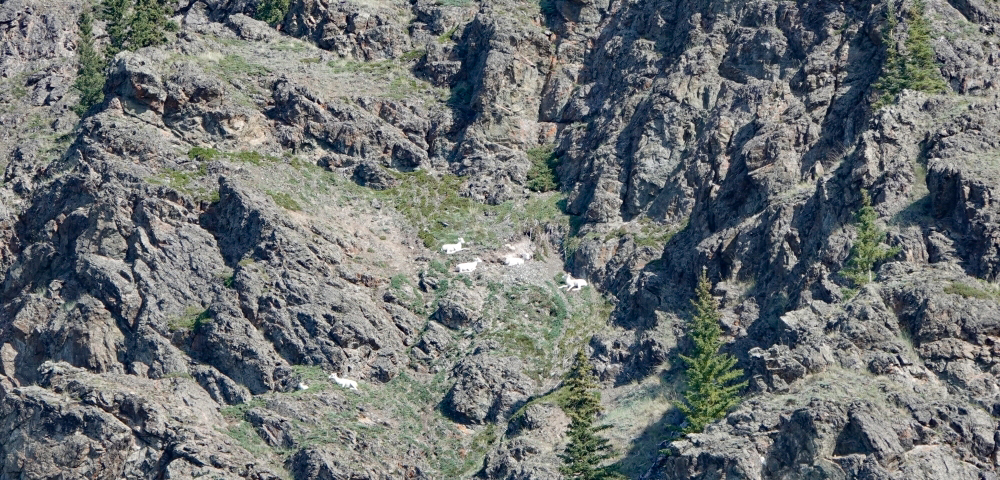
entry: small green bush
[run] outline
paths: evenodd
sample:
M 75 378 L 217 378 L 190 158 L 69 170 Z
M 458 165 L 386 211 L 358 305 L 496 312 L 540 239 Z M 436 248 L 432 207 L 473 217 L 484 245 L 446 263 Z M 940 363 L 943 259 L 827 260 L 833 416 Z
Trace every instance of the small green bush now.
M 197 307 L 189 307 L 184 314 L 172 321 L 168 322 L 168 329 L 171 331 L 186 330 L 196 332 L 207 323 L 211 321 L 211 315 L 208 309 Z
M 528 150 L 527 154 L 532 163 L 532 165 L 527 174 L 527 185 L 529 189 L 538 192 L 544 192 L 558 189 L 559 185 L 556 170 L 559 160 L 554 150 L 554 145 L 544 145 Z
M 255 13 L 254 18 L 268 23 L 272 25 L 275 25 L 283 21 L 288 12 L 290 4 L 290 0 L 262 0 L 258 5 Z
M 192 147 L 187 154 L 190 159 L 197 160 L 203 162 L 208 162 L 214 160 L 222 154 L 217 150 L 212 148 Z
M 422 58 L 426 53 L 426 49 L 414 49 L 405 53 L 399 57 L 400 61 L 404 62 L 408 62 Z
M 441 35 L 438 39 L 438 43 L 446 43 L 452 41 L 453 38 L 459 27 L 456 25 Z

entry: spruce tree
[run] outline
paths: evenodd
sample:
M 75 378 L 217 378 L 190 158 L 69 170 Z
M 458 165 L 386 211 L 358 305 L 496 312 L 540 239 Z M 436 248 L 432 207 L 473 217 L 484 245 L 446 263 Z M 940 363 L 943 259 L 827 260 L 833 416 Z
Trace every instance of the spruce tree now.
M 896 43 L 895 34 L 898 22 L 892 0 L 887 0 L 886 7 L 887 27 L 883 30 L 882 41 L 887 47 L 886 51 L 887 56 L 882 68 L 882 73 L 873 86 L 881 93 L 874 106 L 875 109 L 891 104 L 899 93 L 906 87 L 905 74 L 905 61 Z
M 883 261 L 894 256 L 900 252 L 900 247 L 890 248 L 882 245 L 887 235 L 885 231 L 879 229 L 876 223 L 877 215 L 871 204 L 870 196 L 866 190 L 862 189 L 862 206 L 857 215 L 857 224 L 858 236 L 851 249 L 846 268 L 843 270 L 843 274 L 859 286 L 863 285 L 874 280 L 874 268 Z
M 924 16 L 925 6 L 923 0 L 915 0 L 913 6 L 909 11 L 908 20 L 907 38 L 904 44 L 908 53 L 905 65 L 905 74 L 907 81 L 907 88 L 930 93 L 942 93 L 946 91 L 947 87 L 941 75 L 930 40 L 931 34 L 929 26 Z
M 687 385 L 684 395 L 685 403 L 678 406 L 687 418 L 688 425 L 683 433 L 700 432 L 709 424 L 723 417 L 727 411 L 740 402 L 739 391 L 746 386 L 746 382 L 731 383 L 743 375 L 743 370 L 734 368 L 738 360 L 729 354 L 720 354 L 719 349 L 722 344 L 719 322 L 721 317 L 711 293 L 711 284 L 703 270 L 696 292 L 696 297 L 692 302 L 695 308 L 695 313 L 689 325 L 689 335 L 694 345 L 691 356 L 681 356 L 687 365 L 686 373 Z
M 159 45 L 166 42 L 166 36 L 167 20 L 165 7 L 161 4 L 161 0 L 138 0 L 135 5 L 134 12 L 130 24 L 128 49 L 133 50 L 145 47 Z
M 80 103 L 74 107 L 74 111 L 82 117 L 91 107 L 103 101 L 103 87 L 105 82 L 104 67 L 106 63 L 94 47 L 92 27 L 92 18 L 89 12 L 84 12 L 80 15 L 79 22 L 80 40 L 78 44 L 79 65 L 78 74 L 73 86 L 81 93 Z
M 887 46 L 887 56 L 880 76 L 873 86 L 881 93 L 873 106 L 876 109 L 893 103 L 897 95 L 904 89 L 909 89 L 932 93 L 942 93 L 947 91 L 947 85 L 942 76 L 930 41 L 931 35 L 930 28 L 924 16 L 925 6 L 922 0 L 915 0 L 912 8 L 908 10 L 906 37 L 901 50 L 896 40 L 896 32 L 898 25 L 897 15 L 893 6 L 893 0 L 886 0 L 887 25 L 883 33 L 883 41 Z
M 592 366 L 582 350 L 577 353 L 570 371 L 566 374 L 563 387 L 566 391 L 566 397 L 560 404 L 571 420 L 568 435 L 569 439 L 563 454 L 558 455 L 564 463 L 560 470 L 567 478 L 586 480 L 615 480 L 625 478 L 600 464 L 615 455 L 607 439 L 600 436 L 599 432 L 610 427 L 610 425 L 594 426 L 595 421 L 602 411 L 597 383 L 591 372 Z
M 101 18 L 106 21 L 106 30 L 109 36 L 109 44 L 105 49 L 105 57 L 109 62 L 119 52 L 125 50 L 128 39 L 128 32 L 132 13 L 131 8 L 132 0 L 103 0 L 101 7 Z

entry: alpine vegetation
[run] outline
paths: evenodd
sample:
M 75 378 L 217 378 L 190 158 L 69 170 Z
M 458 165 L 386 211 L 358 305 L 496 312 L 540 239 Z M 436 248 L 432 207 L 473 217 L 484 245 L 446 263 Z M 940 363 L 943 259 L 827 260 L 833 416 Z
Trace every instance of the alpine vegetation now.
M 740 390 L 748 384 L 744 382 L 732 383 L 743 375 L 743 370 L 734 368 L 738 360 L 731 355 L 718 352 L 722 344 L 719 323 L 720 317 L 715 300 L 711 294 L 711 284 L 703 270 L 696 291 L 696 298 L 692 301 L 695 311 L 688 327 L 688 334 L 694 346 L 693 350 L 689 356 L 680 356 L 687 365 L 686 373 L 687 385 L 684 395 L 685 403 L 679 405 L 679 409 L 686 415 L 688 425 L 683 432 L 688 433 L 701 432 L 707 425 L 723 417 L 729 410 L 740 402 Z
M 874 268 L 880 263 L 895 256 L 901 251 L 900 247 L 888 247 L 883 244 L 888 234 L 876 225 L 877 215 L 871 204 L 870 196 L 866 190 L 861 190 L 862 206 L 857 213 L 857 238 L 851 249 L 846 268 L 842 269 L 842 274 L 859 286 L 866 284 L 874 280 Z
M 600 465 L 606 460 L 612 458 L 615 454 L 608 440 L 600 435 L 601 431 L 608 429 L 610 425 L 594 426 L 602 412 L 601 399 L 596 380 L 591 372 L 592 366 L 584 352 L 580 350 L 576 355 L 572 366 L 564 378 L 565 398 L 560 406 L 572 420 L 567 434 L 568 441 L 563 454 L 558 455 L 564 463 L 560 470 L 567 478 L 586 480 L 601 480 L 624 479 L 624 477 Z

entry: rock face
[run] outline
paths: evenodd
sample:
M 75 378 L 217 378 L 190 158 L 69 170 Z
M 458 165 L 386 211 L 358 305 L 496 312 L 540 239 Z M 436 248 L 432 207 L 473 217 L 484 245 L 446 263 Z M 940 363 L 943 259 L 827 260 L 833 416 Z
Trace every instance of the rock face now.
M 558 478 L 558 473 L 559 458 L 555 455 L 563 450 L 565 442 L 564 433 L 569 424 L 569 419 L 557 405 L 534 403 L 525 406 L 520 416 L 511 419 L 507 436 L 509 440 L 505 445 L 488 455 L 479 474 L 480 478 L 533 479 Z
M 173 4 L 166 44 L 120 53 L 108 61 L 103 101 L 81 117 L 76 114 L 80 2 L 9 0 L 0 8 L 0 343 L 0 478 L 557 478 L 567 419 L 551 399 L 574 352 L 585 347 L 603 383 L 621 470 L 631 478 L 963 478 L 995 479 L 1000 401 L 1000 294 L 994 284 L 1000 274 L 997 60 L 1000 12 L 989 2 L 927 0 L 923 14 L 947 95 L 906 90 L 885 107 L 873 104 L 888 48 L 908 48 L 917 2 L 891 2 L 901 21 L 889 36 L 885 3 L 681 1 L 294 1 L 272 25 L 258 20 L 264 1 L 198 0 Z M 750 382 L 745 402 L 702 433 L 670 438 L 676 415 L 664 412 L 665 398 L 679 398 L 689 297 L 701 271 L 714 282 L 727 345 Z M 864 287 L 839 274 L 851 252 L 862 189 L 869 191 L 889 244 L 901 248 Z M 521 267 L 499 265 L 505 242 L 535 254 Z M 556 287 L 565 271 L 591 285 L 569 293 Z M 440 254 L 442 239 L 469 238 L 462 253 Z M 93 33 L 99 51 L 108 44 L 108 20 L 97 19 Z M 454 264 L 487 258 L 473 275 L 455 276 Z M 550 172 L 557 176 L 560 192 L 531 192 Z M 349 390 L 328 377 L 331 372 L 360 385 Z
M 527 399 L 532 388 L 530 380 L 520 373 L 523 368 L 516 359 L 506 358 L 496 358 L 484 355 L 473 355 L 457 365 L 452 373 L 457 380 L 445 398 L 445 407 L 452 417 L 463 423 L 477 423 L 492 422 L 508 416 Z

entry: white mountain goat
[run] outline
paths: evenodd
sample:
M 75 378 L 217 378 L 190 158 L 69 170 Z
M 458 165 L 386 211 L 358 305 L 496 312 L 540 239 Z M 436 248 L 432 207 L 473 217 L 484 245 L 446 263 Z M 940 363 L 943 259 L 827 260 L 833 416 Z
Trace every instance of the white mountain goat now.
M 303 382 L 300 382 L 298 385 L 298 389 L 301 390 L 306 390 L 310 388 L 309 385 Z
M 510 255 L 504 256 L 504 263 L 509 266 L 522 265 L 526 262 L 524 259 L 518 256 Z
M 458 252 L 462 250 L 462 244 L 465 242 L 463 237 L 459 237 L 457 243 L 453 244 L 446 244 L 442 245 L 442 251 L 446 254 L 453 254 Z
M 588 285 L 587 281 L 583 279 L 574 279 L 571 274 L 567 272 L 564 279 L 565 284 L 557 288 L 565 288 L 569 291 L 575 290 L 579 290 Z
M 357 391 L 358 389 L 358 385 L 356 381 L 344 378 L 339 377 L 334 373 L 330 373 L 329 379 L 335 382 L 341 387 Z
M 471 262 L 457 264 L 457 269 L 458 273 L 470 273 L 474 271 L 479 263 L 483 261 L 477 257 Z

